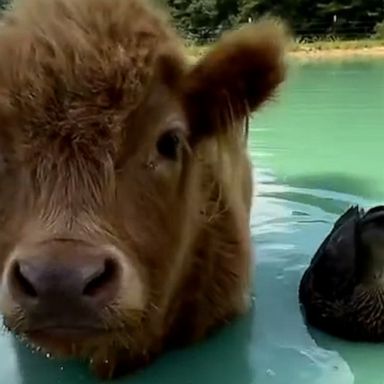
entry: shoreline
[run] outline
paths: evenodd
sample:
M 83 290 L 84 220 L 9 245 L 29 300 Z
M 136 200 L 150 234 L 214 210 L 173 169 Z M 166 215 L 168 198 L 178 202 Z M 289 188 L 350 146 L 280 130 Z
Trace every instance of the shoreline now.
M 287 50 L 288 58 L 301 61 L 310 60 L 344 60 L 361 58 L 372 59 L 384 59 L 384 41 L 376 41 L 369 41 L 331 42 L 296 45 Z M 200 47 L 196 46 L 190 46 L 187 50 L 189 51 L 189 55 L 193 61 L 196 60 L 208 50 L 209 46 L 204 46 Z
M 308 59 L 344 59 L 367 58 L 384 58 L 384 46 L 375 46 L 373 47 L 362 47 L 352 48 L 348 47 L 344 48 L 343 47 L 337 48 L 327 48 L 323 49 L 308 47 L 301 47 L 295 50 L 288 51 L 288 57 L 295 59 L 303 60 Z

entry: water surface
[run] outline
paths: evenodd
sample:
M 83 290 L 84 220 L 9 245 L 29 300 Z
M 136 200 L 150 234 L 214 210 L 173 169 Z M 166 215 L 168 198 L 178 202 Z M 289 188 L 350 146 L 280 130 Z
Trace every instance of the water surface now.
M 315 62 L 291 65 L 289 80 L 281 91 L 280 100 L 267 107 L 252 122 L 249 147 L 255 169 L 258 197 L 254 202 L 252 214 L 252 230 L 256 263 L 254 275 L 254 301 L 251 314 L 235 322 L 201 345 L 165 355 L 149 368 L 133 377 L 123 379 L 118 383 L 147 384 L 309 384 L 378 384 L 384 382 L 384 346 L 347 343 L 307 328 L 302 319 L 297 298 L 297 289 L 302 274 L 316 249 L 338 216 L 352 203 L 368 207 L 384 201 L 384 128 L 384 61 L 371 61 L 347 62 Z M 50 360 L 19 345 L 7 334 L 0 337 L 0 383 L 19 384 L 89 384 L 97 382 L 82 364 Z

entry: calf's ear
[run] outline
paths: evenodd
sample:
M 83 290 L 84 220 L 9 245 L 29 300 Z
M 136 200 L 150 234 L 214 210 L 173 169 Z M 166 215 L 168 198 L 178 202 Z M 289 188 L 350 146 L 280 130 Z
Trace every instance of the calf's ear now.
M 288 42 L 288 34 L 284 24 L 278 21 L 270 19 L 265 19 L 254 24 L 248 24 L 234 31 L 228 32 L 188 71 L 182 85 L 185 104 L 191 128 L 191 135 L 193 139 L 225 133 L 223 132 L 231 126 L 235 126 L 267 100 L 271 98 L 279 84 L 285 79 L 285 48 Z

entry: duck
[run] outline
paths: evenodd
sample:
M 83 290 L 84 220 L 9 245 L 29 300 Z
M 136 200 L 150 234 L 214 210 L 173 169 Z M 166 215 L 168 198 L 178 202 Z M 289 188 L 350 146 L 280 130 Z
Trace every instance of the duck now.
M 299 286 L 299 300 L 304 319 L 308 325 L 334 336 L 351 341 L 370 342 L 384 342 L 384 205 L 379 205 L 367 210 L 362 209 L 358 205 L 354 205 L 345 211 L 337 220 L 329 233 L 319 247 L 302 276 Z

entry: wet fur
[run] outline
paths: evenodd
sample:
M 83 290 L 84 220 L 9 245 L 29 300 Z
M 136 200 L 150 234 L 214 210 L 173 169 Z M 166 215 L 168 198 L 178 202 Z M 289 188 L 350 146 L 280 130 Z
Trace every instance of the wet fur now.
M 249 218 L 252 196 L 252 177 L 244 136 L 244 119 L 272 96 L 285 75 L 284 52 L 286 33 L 281 24 L 266 20 L 226 34 L 206 56 L 192 66 L 187 61 L 183 46 L 163 12 L 140 0 L 19 0 L 0 23 L 0 85 L 1 147 L 7 165 L 2 173 L 1 206 L 1 269 L 4 274 L 10 251 L 18 244 L 65 235 L 103 244 L 111 244 L 122 251 L 139 272 L 146 289 L 145 309 L 134 311 L 126 306 L 124 293 L 102 313 L 107 333 L 68 343 L 64 340 L 41 340 L 38 335 L 32 341 L 59 355 L 73 355 L 90 360 L 91 367 L 99 377 L 109 378 L 147 364 L 166 347 L 199 341 L 211 331 L 247 310 L 251 251 Z M 153 153 L 152 146 L 161 131 L 158 123 L 168 111 L 175 111 L 185 118 L 187 128 L 179 165 L 171 166 Z M 22 310 L 3 298 L 2 306 L 8 328 L 23 335 L 29 327 Z

